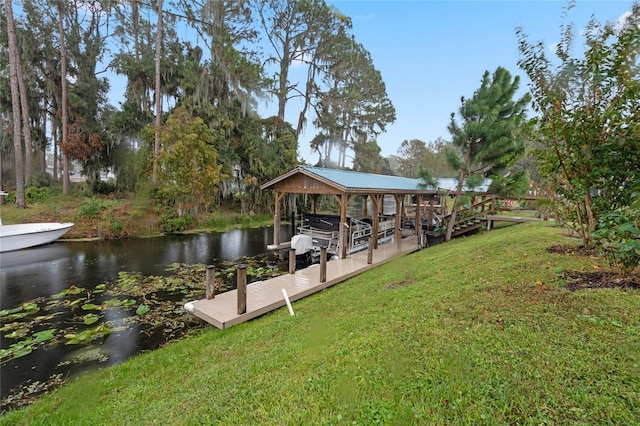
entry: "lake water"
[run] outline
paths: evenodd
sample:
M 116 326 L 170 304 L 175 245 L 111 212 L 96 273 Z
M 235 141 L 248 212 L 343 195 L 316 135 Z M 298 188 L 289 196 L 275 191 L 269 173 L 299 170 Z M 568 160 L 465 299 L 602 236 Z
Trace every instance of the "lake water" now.
M 205 233 L 157 238 L 86 242 L 57 242 L 46 246 L 0 254 L 0 310 L 13 309 L 29 301 L 38 300 L 51 303 L 51 297 L 72 287 L 85 289 L 87 293 L 101 284 L 114 282 L 121 272 L 138 273 L 145 276 L 165 276 L 171 273 L 166 270 L 173 264 L 212 264 L 218 266 L 244 262 L 249 258 L 268 258 L 267 245 L 273 243 L 273 226 L 216 233 Z M 98 349 L 94 347 L 92 353 L 74 353 L 88 350 L 61 344 L 54 345 L 8 361 L 4 360 L 0 366 L 0 400 L 3 408 L 22 405 L 19 403 L 7 403 L 7 398 L 12 399 L 27 387 L 38 387 L 45 391 L 56 386 L 46 382 L 58 382 L 90 365 L 114 365 L 139 352 L 155 348 L 162 343 L 162 337 L 145 335 L 133 325 L 125 331 L 109 335 Z M 122 310 L 110 309 L 104 313 L 105 319 L 116 325 L 123 315 Z M 17 340 L 6 337 L 7 331 L 0 331 L 0 348 L 6 349 Z M 291 226 L 283 225 L 280 240 L 285 241 L 291 238 Z M 68 360 L 72 357 L 85 357 L 92 362 L 69 365 Z M 60 311 L 60 321 L 67 320 L 68 315 Z M 201 326 L 201 321 L 193 316 L 194 323 Z M 6 327 L 9 321 L 5 319 L 0 325 Z

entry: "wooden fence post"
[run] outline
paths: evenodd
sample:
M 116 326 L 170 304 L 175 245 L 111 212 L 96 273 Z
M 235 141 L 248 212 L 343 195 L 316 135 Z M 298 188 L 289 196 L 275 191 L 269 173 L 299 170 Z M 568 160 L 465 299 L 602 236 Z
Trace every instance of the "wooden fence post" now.
M 206 283 L 205 287 L 206 291 L 206 299 L 210 300 L 211 299 L 215 298 L 215 267 L 212 265 L 206 265 Z
M 326 282 L 326 275 L 327 251 L 326 247 L 321 247 L 320 256 L 320 282 L 322 283 Z
M 296 250 L 294 249 L 290 249 L 289 252 L 289 274 L 295 274 L 296 266 L 296 254 L 295 256 Z
M 237 266 L 237 314 L 240 315 L 246 313 L 247 305 L 247 265 L 241 264 Z

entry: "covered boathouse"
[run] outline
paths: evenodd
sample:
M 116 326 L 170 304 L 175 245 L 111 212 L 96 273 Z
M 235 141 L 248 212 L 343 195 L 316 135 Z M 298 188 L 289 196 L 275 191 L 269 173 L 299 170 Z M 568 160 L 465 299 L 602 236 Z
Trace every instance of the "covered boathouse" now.
M 380 223 L 379 219 L 383 209 L 384 196 L 394 196 L 396 210 L 394 215 L 395 221 L 394 228 L 395 240 L 399 243 L 402 238 L 402 231 L 401 220 L 405 211 L 405 201 L 409 195 L 414 199 L 423 199 L 426 195 L 431 201 L 431 209 L 426 211 L 432 212 L 440 189 L 423 187 L 420 179 L 383 175 L 309 166 L 297 166 L 288 172 L 262 185 L 261 190 L 273 189 L 275 193 L 274 202 L 274 239 L 272 247 L 276 249 L 286 247 L 280 239 L 281 203 L 286 194 L 307 194 L 311 199 L 311 213 L 316 213 L 316 201 L 319 195 L 332 195 L 337 201 L 339 208 L 339 255 L 343 260 L 347 254 L 347 231 L 348 225 L 347 206 L 352 196 L 360 196 L 364 198 L 362 216 L 370 215 L 372 223 L 372 235 L 378 235 Z M 413 215 L 416 225 L 422 222 L 421 214 L 422 208 L 413 209 Z M 371 199 L 374 212 L 367 212 L 367 199 Z M 420 229 L 417 225 L 414 233 L 419 234 Z M 377 239 L 374 239 L 374 248 L 377 248 Z
M 315 201 L 319 195 L 333 195 L 339 204 L 340 233 L 340 238 L 346 239 L 347 205 L 350 197 L 358 195 L 371 199 L 374 213 L 381 212 L 385 195 L 393 196 L 396 203 L 395 213 L 392 224 L 397 244 L 384 244 L 378 248 L 376 238 L 370 250 L 355 253 L 347 257 L 346 244 L 340 245 L 341 257 L 337 259 L 312 266 L 267 280 L 246 285 L 246 274 L 244 284 L 236 289 L 217 295 L 212 292 L 204 299 L 186 303 L 185 310 L 218 328 L 224 329 L 260 316 L 289 304 L 291 316 L 294 312 L 289 303 L 300 299 L 389 261 L 395 257 L 408 254 L 420 249 L 419 239 L 415 235 L 402 239 L 401 218 L 404 199 L 408 196 L 415 196 L 414 200 L 422 200 L 424 196 L 448 193 L 447 188 L 421 188 L 421 180 L 305 166 L 298 166 L 277 178 L 262 185 L 262 189 L 274 188 L 275 194 L 274 233 L 274 246 L 283 245 L 280 240 L 280 205 L 284 196 L 291 193 L 308 194 L 312 202 L 312 209 L 315 213 Z M 415 223 L 421 223 L 421 208 L 416 208 L 414 213 Z M 379 214 L 372 214 L 372 224 L 377 230 Z M 434 200 L 429 200 L 429 207 L 434 207 Z M 210 285 L 214 291 L 213 279 Z

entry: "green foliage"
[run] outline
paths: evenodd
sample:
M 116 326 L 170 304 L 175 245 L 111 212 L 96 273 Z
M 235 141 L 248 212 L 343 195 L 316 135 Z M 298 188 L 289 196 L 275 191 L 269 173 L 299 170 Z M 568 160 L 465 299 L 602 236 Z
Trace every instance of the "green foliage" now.
M 28 204 L 38 204 L 47 202 L 53 195 L 57 195 L 59 191 L 57 189 L 50 187 L 44 187 L 30 186 L 25 189 L 25 198 Z M 5 196 L 5 200 L 7 204 L 14 204 L 16 200 L 16 191 L 11 191 Z
M 375 140 L 359 140 L 353 143 L 354 156 L 353 165 L 353 170 L 359 172 L 379 174 L 384 174 L 385 162 L 381 155 L 381 149 Z
M 171 234 L 185 231 L 189 229 L 195 222 L 195 220 L 192 216 L 187 214 L 180 216 L 173 214 L 165 215 L 160 217 L 160 224 L 162 228 L 164 233 Z
M 640 145 L 638 141 L 640 122 L 638 115 L 640 108 L 640 81 L 636 78 L 640 40 L 640 27 L 636 24 L 640 18 L 640 5 L 635 3 L 625 25 L 616 28 L 612 25 L 601 25 L 593 18 L 584 32 L 585 40 L 582 57 L 571 57 L 574 37 L 572 25 L 563 24 L 561 38 L 556 51 L 557 61 L 547 58 L 545 43 L 531 43 L 521 28 L 517 30 L 521 55 L 520 67 L 526 71 L 532 82 L 533 105 L 539 116 L 533 122 L 540 147 L 536 152 L 541 174 L 563 205 L 561 220 L 577 232 L 586 246 L 592 245 L 592 234 L 598 223 L 599 216 L 629 204 L 631 192 L 640 185 Z
M 637 192 L 633 194 L 634 202 L 629 206 L 622 207 L 608 213 L 603 214 L 599 217 L 598 228 L 593 234 L 596 245 L 600 253 L 609 261 L 610 265 L 620 268 L 621 272 L 625 275 L 627 275 L 640 265 L 640 193 Z
M 117 218 L 113 218 L 109 225 L 109 228 L 111 233 L 114 237 L 115 238 L 121 238 L 125 236 L 125 233 L 126 223 L 124 220 Z
M 169 116 L 164 126 L 160 130 L 161 149 L 159 156 L 159 175 L 158 192 L 167 199 L 172 201 L 175 205 L 178 215 L 183 215 L 187 210 L 192 209 L 196 211 L 201 206 L 207 207 L 212 201 L 213 195 L 218 191 L 218 183 L 225 177 L 221 172 L 222 167 L 218 165 L 217 152 L 212 144 L 214 137 L 212 132 L 200 118 L 193 118 L 182 108 L 178 107 Z
M 447 154 L 447 160 L 452 168 L 458 170 L 458 184 L 452 214 L 447 224 L 446 240 L 450 239 L 455 224 L 457 203 L 466 180 L 475 175 L 481 177 L 498 174 L 512 166 L 524 152 L 524 142 L 519 136 L 527 105 L 531 97 L 527 94 L 514 101 L 514 96 L 518 90 L 520 80 L 518 76 L 513 77 L 504 67 L 498 67 L 492 75 L 487 70 L 482 78 L 481 87 L 468 99 L 462 97 L 459 112 L 461 123 L 457 123 L 455 114 L 451 113 L 451 121 L 448 127 L 453 139 Z
M 417 177 L 421 180 L 419 184 L 421 188 L 438 188 L 438 179 L 433 175 L 431 171 L 421 166 L 420 165 L 417 173 Z
M 53 181 L 52 177 L 49 173 L 43 172 L 38 172 L 31 180 L 31 182 L 34 186 L 39 187 L 48 187 L 52 186 Z
M 524 152 L 523 141 L 517 137 L 516 131 L 521 125 L 530 96 L 526 94 L 516 101 L 514 97 L 519 88 L 520 76 L 513 77 L 505 68 L 498 67 L 492 75 L 487 70 L 481 79 L 481 86 L 470 99 L 462 98 L 459 113 L 461 120 L 460 125 L 456 120 L 455 114 L 451 113 L 451 121 L 448 128 L 452 136 L 452 149 L 459 158 L 451 165 L 464 172 L 464 177 L 476 174 L 488 175 L 496 174 L 512 165 Z
M 95 218 L 103 211 L 108 208 L 105 201 L 99 198 L 93 197 L 91 198 L 87 198 L 83 200 L 78 209 L 78 214 L 82 217 Z
M 523 224 L 441 244 L 388 263 L 294 303 L 295 317 L 284 308 L 225 330 L 207 328 L 190 337 L 129 359 L 120 365 L 91 372 L 46 395 L 25 409 L 3 415 L 0 424 L 149 424 L 157 421 L 166 424 L 213 424 L 236 425 L 271 424 L 302 425 L 312 424 L 467 425 L 520 425 L 637 424 L 640 408 L 637 398 L 640 381 L 637 362 L 640 355 L 640 292 L 614 289 L 568 291 L 559 277 L 563 271 L 607 268 L 605 259 L 561 255 L 547 251 L 551 245 L 578 245 L 561 230 L 544 223 Z M 202 268 L 193 282 L 202 295 Z M 152 311 L 131 318 L 144 321 Z M 156 283 L 139 281 L 141 290 Z M 210 388 L 215 381 L 215 398 Z
M 117 192 L 117 188 L 116 183 L 110 180 L 106 181 L 98 180 L 92 181 L 92 192 L 95 194 L 104 195 L 108 195 Z
M 25 197 L 28 203 L 42 203 L 47 201 L 50 197 L 54 191 L 49 187 L 39 187 L 31 186 L 25 189 Z
M 492 182 L 489 188 L 489 192 L 496 195 L 506 197 L 516 197 L 526 195 L 529 190 L 529 175 L 526 169 L 520 169 L 508 174 L 505 176 L 492 176 Z

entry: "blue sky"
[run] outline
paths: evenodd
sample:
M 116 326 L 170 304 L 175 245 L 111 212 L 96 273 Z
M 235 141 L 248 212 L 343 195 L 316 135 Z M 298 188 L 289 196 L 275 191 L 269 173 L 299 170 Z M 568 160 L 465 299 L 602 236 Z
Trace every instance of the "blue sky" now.
M 521 25 L 532 41 L 542 41 L 551 48 L 559 40 L 563 9 L 567 3 L 562 1 L 371 1 L 337 1 L 330 2 L 353 20 L 353 35 L 371 53 L 374 64 L 381 73 L 386 85 L 388 94 L 396 109 L 396 122 L 388 127 L 386 132 L 378 137 L 383 156 L 395 155 L 403 140 L 418 139 L 428 142 L 439 137 L 449 138 L 447 126 L 451 112 L 457 111 L 462 96 L 470 97 L 479 86 L 481 77 L 486 70 L 493 72 L 499 65 L 506 68 L 513 74 L 521 75 L 523 94 L 529 81 L 517 65 L 519 56 L 515 28 Z M 574 22 L 577 34 L 593 16 L 601 22 L 614 21 L 631 9 L 632 1 L 579 1 L 569 13 L 569 22 Z M 316 131 L 309 126 L 300 139 L 300 156 L 314 164 L 319 157 L 307 148 Z M 296 122 L 292 113 L 290 121 Z M 576 48 L 582 44 L 577 40 Z M 295 108 L 289 107 L 291 114 Z

